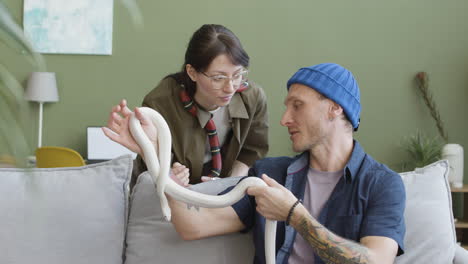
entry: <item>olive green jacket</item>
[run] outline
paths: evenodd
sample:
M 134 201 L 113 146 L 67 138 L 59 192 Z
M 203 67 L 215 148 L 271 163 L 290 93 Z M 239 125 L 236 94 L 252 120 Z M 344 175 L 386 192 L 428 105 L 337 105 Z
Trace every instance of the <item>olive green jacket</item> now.
M 179 93 L 182 88 L 173 78 L 168 77 L 162 80 L 144 99 L 142 105 L 157 110 L 165 119 L 171 131 L 172 137 L 172 162 L 178 162 L 190 168 L 190 183 L 197 183 L 201 180 L 207 135 L 201 123 L 206 123 L 210 118 L 209 113 L 204 111 L 205 116 L 201 115 L 197 118 L 193 117 L 183 106 L 179 98 Z M 222 154 L 222 169 L 220 177 L 225 177 L 230 174 L 234 161 L 239 160 L 250 167 L 255 161 L 264 157 L 268 151 L 268 118 L 265 94 L 259 86 L 252 83 L 248 89 L 240 93 L 236 93 L 232 98 L 228 108 L 232 130 L 232 136 L 227 137 Z M 132 182 L 135 182 L 138 175 L 147 169 L 142 158 L 138 157 L 135 163 Z

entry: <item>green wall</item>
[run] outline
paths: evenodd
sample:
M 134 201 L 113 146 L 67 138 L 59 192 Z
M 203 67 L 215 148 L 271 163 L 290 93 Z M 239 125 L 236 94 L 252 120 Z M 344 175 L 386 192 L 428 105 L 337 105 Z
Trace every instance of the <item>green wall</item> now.
M 112 56 L 66 55 L 44 55 L 49 70 L 57 73 L 60 102 L 44 105 L 43 145 L 54 145 L 70 147 L 86 155 L 85 134 L 86 126 L 105 125 L 110 108 L 122 98 L 127 98 L 131 106 L 139 105 L 144 95 L 153 88 L 162 77 L 180 69 L 186 45 L 193 31 L 205 23 L 217 23 L 225 25 L 236 33 L 251 57 L 250 77 L 264 87 L 268 98 L 271 127 L 271 156 L 292 154 L 286 130 L 278 124 L 284 107 L 282 102 L 286 93 L 285 82 L 299 67 L 325 62 L 337 62 L 352 70 L 361 86 L 363 111 L 361 119 L 362 124 L 356 137 L 372 156 L 396 169 L 406 156 L 399 146 L 401 139 L 419 129 L 435 136 L 437 131 L 426 107 L 416 91 L 413 78 L 417 71 L 428 71 L 430 78 L 430 86 L 449 134 L 450 142 L 461 144 L 468 150 L 468 103 L 468 15 L 468 1 L 460 0 L 438 1 L 434 0 L 392 1 L 359 0 L 353 1 L 313 1 L 309 0 L 291 1 L 266 0 L 256 1 L 177 1 L 138 0 L 144 19 L 144 28 L 140 31 L 132 24 L 128 12 L 118 0 L 114 3 L 113 52 Z M 32 68 L 20 54 L 0 44 L 0 57 L 19 80 L 24 81 Z M 22 24 L 22 0 L 5 0 L 17 21 Z M 36 144 L 37 118 L 35 114 L 30 119 L 32 145 Z M 465 155 L 465 172 L 468 165 L 468 151 Z

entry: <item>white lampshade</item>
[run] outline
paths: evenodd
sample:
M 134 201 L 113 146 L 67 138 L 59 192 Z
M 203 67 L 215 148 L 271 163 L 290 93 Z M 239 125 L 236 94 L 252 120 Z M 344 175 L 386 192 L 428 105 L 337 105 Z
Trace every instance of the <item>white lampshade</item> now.
M 25 99 L 30 101 L 43 102 L 57 102 L 59 99 L 56 80 L 55 73 L 53 72 L 32 72 L 29 78 L 25 95 Z
M 56 81 L 55 73 L 51 72 L 32 72 L 28 80 L 27 88 L 25 94 L 25 99 L 30 101 L 34 101 L 39 103 L 39 114 L 38 137 L 38 147 L 42 147 L 42 134 L 43 104 L 46 102 L 57 102 L 59 99 Z

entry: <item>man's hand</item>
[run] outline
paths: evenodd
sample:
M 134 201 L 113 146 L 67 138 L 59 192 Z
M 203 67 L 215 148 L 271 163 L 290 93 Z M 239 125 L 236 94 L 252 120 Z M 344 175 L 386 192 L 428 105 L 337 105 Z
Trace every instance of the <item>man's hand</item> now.
M 124 98 L 120 103 L 112 108 L 107 124 L 107 127 L 102 128 L 104 134 L 112 140 L 124 146 L 130 150 L 141 155 L 143 154 L 141 149 L 132 136 L 130 132 L 129 125 L 129 121 L 132 111 L 127 107 L 127 103 Z M 135 108 L 135 114 L 141 124 L 143 129 L 152 143 L 157 149 L 157 138 L 156 129 L 152 122 L 145 118 L 139 110 L 138 108 Z
M 285 221 L 291 207 L 297 200 L 297 199 L 290 191 L 280 184 L 273 179 L 264 174 L 263 173 L 262 178 L 268 186 L 261 187 L 257 186 L 247 188 L 247 193 L 255 197 L 257 205 L 256 209 L 261 215 L 270 220 Z

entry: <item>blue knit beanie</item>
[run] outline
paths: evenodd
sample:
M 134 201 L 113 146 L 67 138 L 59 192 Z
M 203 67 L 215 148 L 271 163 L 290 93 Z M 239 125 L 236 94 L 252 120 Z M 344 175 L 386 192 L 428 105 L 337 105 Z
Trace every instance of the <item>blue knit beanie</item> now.
M 287 87 L 288 91 L 292 84 L 297 83 L 311 87 L 324 96 L 332 100 L 338 104 L 343 108 L 346 115 L 355 130 L 359 127 L 361 106 L 360 101 L 360 92 L 357 82 L 351 72 L 338 64 L 330 63 L 325 63 L 299 69 L 287 82 Z

